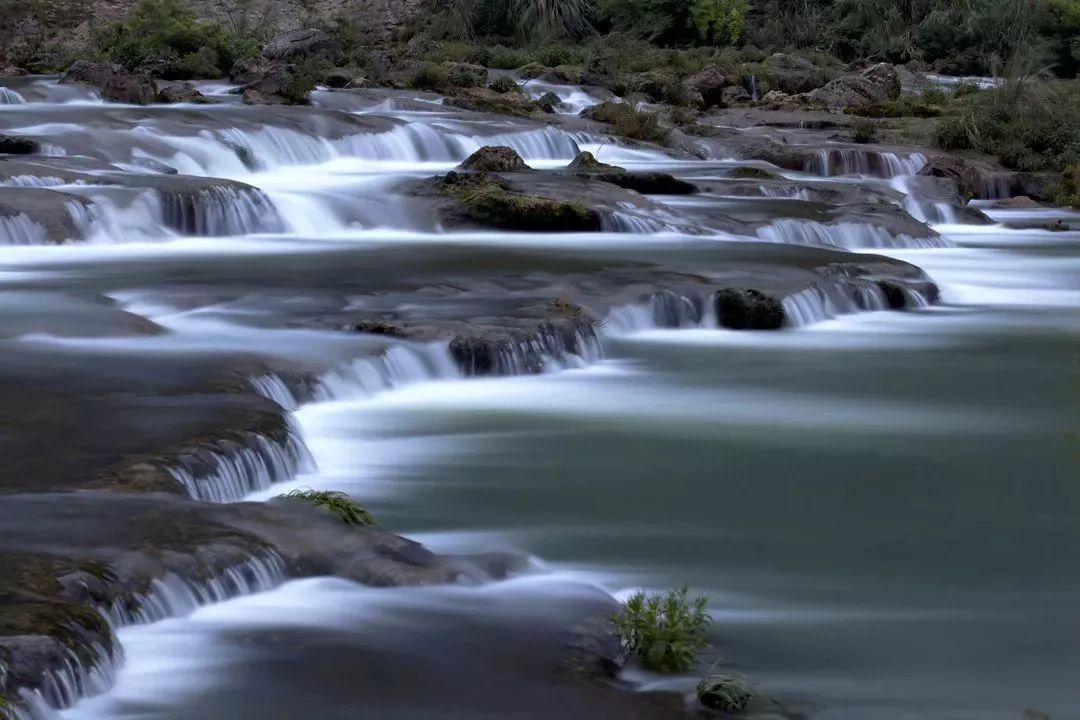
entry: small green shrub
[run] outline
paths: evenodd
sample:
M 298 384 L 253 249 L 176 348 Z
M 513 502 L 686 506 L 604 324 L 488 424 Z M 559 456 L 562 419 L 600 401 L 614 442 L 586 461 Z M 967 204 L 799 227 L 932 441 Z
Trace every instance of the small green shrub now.
M 863 144 L 876 142 L 877 138 L 877 133 L 875 124 L 871 121 L 865 118 L 859 118 L 852 125 L 852 142 Z
M 710 673 L 697 685 L 697 696 L 704 706 L 727 713 L 739 713 L 745 711 L 753 698 L 754 694 L 749 685 L 742 679 L 730 676 Z
M 627 656 L 637 655 L 647 669 L 659 672 L 685 672 L 693 668 L 698 653 L 707 645 L 709 627 L 711 619 L 706 610 L 707 599 L 701 596 L 690 599 L 688 588 L 653 594 L 636 593 L 625 602 L 623 609 L 612 618 Z
M 516 92 L 521 92 L 520 88 L 513 78 L 508 76 L 504 76 L 498 78 L 491 83 L 489 87 L 492 90 L 499 93 Z
M 445 68 L 441 65 L 430 63 L 421 63 L 407 84 L 412 88 L 437 91 L 445 89 L 449 86 L 449 75 Z
M 615 134 L 628 138 L 656 142 L 663 141 L 668 136 L 668 131 L 660 125 L 660 119 L 658 113 L 646 111 L 639 111 L 627 103 L 611 102 L 604 102 L 590 109 L 588 117 L 597 121 L 612 125 Z
M 983 89 L 978 83 L 971 81 L 961 81 L 954 86 L 953 91 L 953 98 L 961 98 L 979 93 L 983 91 Z
M 921 96 L 924 102 L 931 105 L 941 105 L 947 102 L 948 96 L 940 87 L 934 86 L 928 86 L 923 89 Z
M 372 527 L 376 524 L 371 514 L 364 508 L 353 500 L 345 493 L 330 491 L 318 491 L 309 489 L 298 489 L 280 497 L 286 500 L 304 502 L 328 511 L 337 517 L 343 524 L 351 526 L 363 525 Z

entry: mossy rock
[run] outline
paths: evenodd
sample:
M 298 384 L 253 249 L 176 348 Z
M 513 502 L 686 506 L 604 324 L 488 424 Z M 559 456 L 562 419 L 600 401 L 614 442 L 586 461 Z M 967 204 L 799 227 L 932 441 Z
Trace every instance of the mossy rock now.
M 697 187 L 691 183 L 679 179 L 669 174 L 660 172 L 624 172 L 600 173 L 596 177 L 601 180 L 629 190 L 633 190 L 642 194 L 673 195 L 685 195 L 697 193 Z
M 472 111 L 527 117 L 544 110 L 540 103 L 527 99 L 522 93 L 499 93 L 489 88 L 459 88 L 451 90 L 446 102 L 449 106 Z
M 497 93 L 518 93 L 522 92 L 521 88 L 514 79 L 508 76 L 502 76 L 491 82 L 488 88 Z
M 459 170 L 474 172 L 523 172 L 531 169 L 514 149 L 507 146 L 485 146 L 476 151 L 458 166 Z
M 717 291 L 715 298 L 717 319 L 720 326 L 735 330 L 777 330 L 782 329 L 785 315 L 781 301 L 752 288 L 737 289 L 728 288 Z
M 512 190 L 509 185 L 497 177 L 486 173 L 464 174 L 451 172 L 439 182 L 438 191 L 442 196 L 454 199 L 465 218 L 482 226 L 531 232 L 597 232 L 601 230 L 601 217 L 597 212 L 580 203 L 563 201 L 523 194 Z
M 781 178 L 775 174 L 759 168 L 753 167 L 736 167 L 727 176 L 734 179 L 749 180 L 777 180 Z
M 606 173 L 625 172 L 624 168 L 600 162 L 590 151 L 581 151 L 575 157 L 568 166 L 568 170 L 580 173 Z

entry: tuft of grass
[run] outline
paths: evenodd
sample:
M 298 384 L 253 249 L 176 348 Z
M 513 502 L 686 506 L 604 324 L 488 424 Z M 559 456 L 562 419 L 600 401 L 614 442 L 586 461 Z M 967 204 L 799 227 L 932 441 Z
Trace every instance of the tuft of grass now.
M 521 89 L 512 77 L 504 76 L 496 79 L 489 85 L 490 89 L 498 93 L 521 92 Z
M 373 517 L 367 510 L 344 493 L 332 491 L 320 491 L 307 488 L 292 491 L 279 497 L 286 500 L 304 502 L 325 510 L 336 516 L 343 524 L 351 526 L 372 526 L 376 524 Z
M 871 120 L 864 118 L 859 118 L 852 124 L 852 141 L 856 143 L 864 144 L 876 142 L 877 138 L 876 126 Z
M 674 673 L 685 672 L 693 668 L 698 654 L 707 644 L 711 618 L 706 610 L 707 599 L 702 595 L 690 599 L 688 587 L 651 594 L 636 593 L 626 601 L 621 611 L 612 617 L 626 656 L 637 656 L 646 668 L 657 672 Z
M 745 711 L 754 696 L 754 692 L 746 681 L 740 678 L 711 672 L 699 682 L 696 691 L 700 702 L 707 707 L 727 713 L 739 713 Z

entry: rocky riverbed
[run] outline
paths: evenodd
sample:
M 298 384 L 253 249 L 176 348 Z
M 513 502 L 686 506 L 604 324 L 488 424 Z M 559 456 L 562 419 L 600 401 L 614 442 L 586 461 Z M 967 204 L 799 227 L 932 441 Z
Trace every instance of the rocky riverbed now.
M 267 717 L 269 708 L 226 701 L 230 685 L 188 678 L 148 701 L 144 636 L 206 609 L 268 594 L 282 600 L 260 625 L 218 625 L 214 642 L 251 651 L 250 677 L 228 666 L 236 689 L 276 677 L 285 717 L 299 717 L 307 695 L 337 686 L 341 697 L 317 704 L 311 718 L 382 707 L 389 717 L 418 717 L 442 704 L 415 698 L 417 684 L 470 717 L 695 717 L 709 714 L 680 685 L 619 667 L 607 619 L 628 579 L 545 581 L 541 550 L 525 540 L 420 543 L 392 532 L 430 528 L 471 529 L 451 516 L 419 522 L 394 501 L 370 498 L 388 528 L 346 528 L 320 512 L 275 497 L 280 488 L 330 479 L 367 505 L 355 466 L 333 475 L 342 452 L 364 458 L 379 444 L 347 423 L 323 438 L 302 414 L 425 388 L 463 388 L 462 419 L 495 382 L 566 376 L 628 362 L 657 365 L 683 379 L 728 359 L 679 352 L 676 336 L 767 348 L 824 336 L 815 329 L 872 317 L 882 352 L 918 333 L 1001 304 L 970 291 L 1011 293 L 1034 281 L 1027 314 L 987 320 L 994 333 L 964 340 L 965 352 L 998 354 L 1003 334 L 1027 327 L 1046 367 L 1061 370 L 1061 346 L 1076 338 L 1076 216 L 1038 204 L 990 205 L 1036 186 L 1038 179 L 912 145 L 850 143 L 845 116 L 808 108 L 887 100 L 901 91 L 894 69 L 878 66 L 810 89 L 765 98 L 770 107 L 723 108 L 723 86 L 694 81 L 710 110 L 660 142 L 627 139 L 590 111 L 620 89 L 563 84 L 548 76 L 509 114 L 498 113 L 510 93 L 440 93 L 395 89 L 318 89 L 306 105 L 266 105 L 239 84 L 197 83 L 165 98 L 155 82 L 79 70 L 66 76 L 0 78 L 10 103 L 0 106 L 0 343 L 0 436 L 0 711 L 16 717 Z M 755 657 L 768 687 L 752 716 L 881 717 L 892 696 L 849 709 L 832 694 L 820 697 Z M 286 617 L 319 612 L 336 591 L 342 607 L 397 607 L 416 624 L 363 645 L 333 635 L 368 623 L 352 617 L 305 631 Z M 609 417 L 655 410 L 657 424 L 690 422 L 672 410 L 693 393 L 655 390 L 651 378 L 616 392 L 657 398 L 643 410 L 612 407 L 604 381 L 555 390 Z M 274 669 L 286 647 L 304 657 L 338 658 L 357 675 L 388 673 L 349 690 L 315 672 L 302 673 L 291 692 Z M 773 417 L 755 397 L 715 400 L 705 391 L 694 403 L 736 417 L 760 407 L 750 445 L 779 441 L 806 408 Z M 843 445 L 864 430 L 838 407 L 846 393 L 833 385 L 818 429 L 807 420 L 805 437 Z M 397 417 L 379 431 L 468 443 L 469 426 L 441 430 Z M 799 372 L 805 359 L 782 350 L 731 371 L 725 382 L 753 385 L 757 363 Z M 1051 463 L 1040 492 L 1068 518 L 1077 495 L 1059 483 L 1065 468 Z M 1000 291 L 993 247 L 1003 243 L 1038 279 L 1019 273 Z M 670 338 L 675 358 L 645 360 L 624 344 L 645 337 Z M 657 456 L 680 478 L 692 464 L 654 437 Z M 1046 589 L 1033 579 L 1036 603 L 1063 604 L 1076 588 Z M 958 716 L 984 710 L 975 693 L 954 689 Z M 835 361 L 857 389 L 864 361 L 843 353 Z M 861 467 L 884 462 L 898 447 L 869 443 Z M 542 448 L 561 409 L 526 429 Z M 589 482 L 587 457 L 566 440 L 574 476 Z M 1022 359 L 1002 355 L 998 379 L 1026 374 Z M 749 462 L 724 432 L 724 467 Z M 632 458 L 613 450 L 600 462 L 633 474 Z M 722 613 L 722 582 L 710 575 L 700 581 Z M 921 440 L 897 409 L 893 437 Z M 968 419 L 945 432 L 1006 432 Z M 390 466 L 424 462 L 405 441 Z M 724 539 L 700 529 L 717 550 L 710 566 L 724 568 Z M 1062 417 L 1051 409 L 1031 422 L 1048 433 Z M 589 501 L 617 509 L 622 493 L 614 489 Z M 1041 546 L 1023 536 L 1014 550 L 1025 559 Z M 393 658 L 414 658 L 413 687 Z M 934 693 L 912 699 L 915 712 L 934 705 Z M 486 675 L 497 688 L 482 692 L 468 683 Z M 652 557 L 659 566 L 680 564 L 676 552 Z M 841 474 L 861 465 L 848 458 L 832 461 Z M 1048 708 L 1076 699 L 1049 691 Z M 458 455 L 439 453 L 451 478 Z M 471 602 L 491 609 L 485 617 L 465 612 Z M 440 653 L 469 660 L 450 669 Z M 428 628 L 432 647 L 412 635 Z M 966 457 L 938 460 L 963 469 Z

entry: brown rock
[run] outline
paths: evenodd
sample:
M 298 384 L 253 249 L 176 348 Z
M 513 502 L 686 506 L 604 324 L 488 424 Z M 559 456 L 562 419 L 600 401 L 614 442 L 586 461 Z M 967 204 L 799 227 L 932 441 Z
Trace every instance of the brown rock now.
M 115 63 L 94 63 L 86 61 L 76 61 L 61 77 L 59 82 L 63 84 L 77 82 L 94 86 L 100 90 L 103 98 L 110 101 L 145 105 L 153 103 L 157 96 L 157 87 L 150 75 L 130 73 Z

